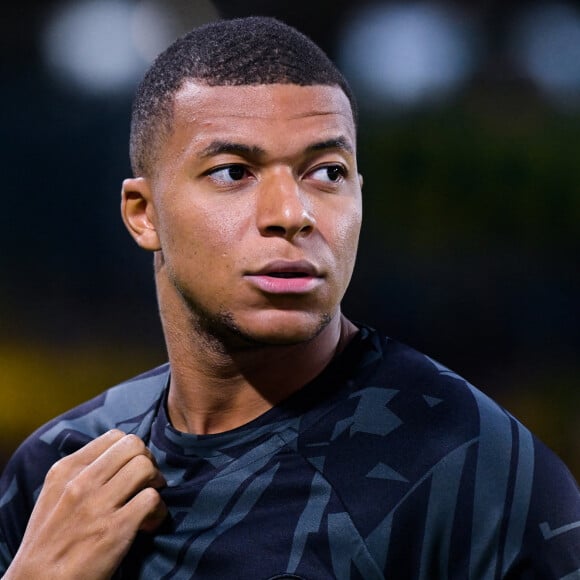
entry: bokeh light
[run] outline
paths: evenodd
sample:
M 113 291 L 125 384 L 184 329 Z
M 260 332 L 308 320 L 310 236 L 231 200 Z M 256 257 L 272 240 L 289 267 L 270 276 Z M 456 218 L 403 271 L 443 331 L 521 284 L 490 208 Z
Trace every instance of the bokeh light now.
M 164 2 L 149 0 L 135 2 L 128 0 L 83 0 L 58 5 L 46 23 L 42 40 L 42 52 L 45 63 L 53 76 L 65 85 L 92 95 L 105 96 L 116 93 L 131 92 L 152 60 L 182 32 L 185 27 L 203 22 L 215 17 L 215 10 L 210 2 L 200 0 L 186 12 L 180 2 Z
M 442 361 L 500 401 L 561 455 L 580 479 L 580 284 L 578 224 L 580 220 L 580 159 L 578 92 L 578 3 L 546 0 L 466 3 L 443 1 L 364 0 L 360 2 L 193 0 L 27 0 L 6 3 L 3 13 L 3 149 L 3 207 L 0 218 L 0 466 L 24 436 L 48 419 L 111 385 L 166 360 L 158 318 L 149 257 L 134 245 L 118 217 L 119 184 L 129 173 L 127 138 L 131 97 L 139 72 L 164 46 L 166 34 L 181 35 L 195 25 L 217 18 L 269 13 L 289 22 L 318 41 L 348 74 L 362 106 L 358 164 L 364 176 L 365 227 L 355 275 L 344 305 L 346 313 Z M 91 6 L 101 15 L 75 31 L 57 22 Z M 383 39 L 400 50 L 380 53 Z M 95 40 L 87 24 L 101 28 Z M 397 26 L 380 23 L 390 14 Z M 98 44 L 85 57 L 86 43 Z M 109 70 L 95 59 L 107 57 Z M 76 72 L 66 57 L 77 59 Z
M 439 101 L 460 88 L 469 76 L 475 64 L 476 46 L 474 36 L 469 30 L 469 24 L 459 13 L 441 5 L 430 3 L 378 4 L 365 7 L 356 12 L 347 22 L 339 58 L 341 65 L 361 96 L 363 102 L 376 102 L 401 106 L 412 106 Z
M 580 106 L 580 12 L 570 4 L 560 3 L 544 3 L 528 9 L 520 15 L 515 24 L 512 36 L 512 53 L 518 68 L 540 88 L 546 96 L 553 100 L 555 104 L 574 107 Z

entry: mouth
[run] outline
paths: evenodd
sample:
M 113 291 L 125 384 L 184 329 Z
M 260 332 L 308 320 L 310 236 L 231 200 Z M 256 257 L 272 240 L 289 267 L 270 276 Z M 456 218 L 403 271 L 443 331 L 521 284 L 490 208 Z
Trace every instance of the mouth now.
M 314 277 L 320 277 L 321 275 L 317 267 L 307 260 L 290 261 L 282 260 L 275 260 L 266 264 L 261 268 L 253 272 L 248 272 L 248 274 L 258 276 L 268 276 L 278 278 L 291 278 Z
M 281 260 L 277 260 L 267 264 L 256 271 L 247 273 L 246 278 L 257 288 L 261 291 L 267 294 L 307 294 L 315 290 L 323 281 L 323 277 L 319 270 L 310 262 L 303 260 L 294 262 Z
M 283 278 L 287 279 L 292 278 L 299 278 L 308 277 L 309 275 L 305 272 L 271 272 L 264 275 L 276 278 Z

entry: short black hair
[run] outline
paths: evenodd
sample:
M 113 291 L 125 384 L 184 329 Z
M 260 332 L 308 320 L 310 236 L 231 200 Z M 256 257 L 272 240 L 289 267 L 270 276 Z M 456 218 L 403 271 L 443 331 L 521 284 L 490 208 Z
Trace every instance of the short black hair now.
M 149 174 L 154 159 L 159 135 L 171 130 L 173 99 L 186 80 L 194 80 L 210 86 L 277 84 L 294 84 L 302 86 L 324 85 L 340 87 L 349 100 L 356 125 L 357 111 L 356 101 L 347 81 L 325 53 L 314 42 L 294 28 L 272 17 L 255 17 L 249 17 L 211 22 L 194 29 L 177 40 L 157 57 L 138 87 L 134 101 L 131 121 L 130 154 L 133 172 L 136 176 Z

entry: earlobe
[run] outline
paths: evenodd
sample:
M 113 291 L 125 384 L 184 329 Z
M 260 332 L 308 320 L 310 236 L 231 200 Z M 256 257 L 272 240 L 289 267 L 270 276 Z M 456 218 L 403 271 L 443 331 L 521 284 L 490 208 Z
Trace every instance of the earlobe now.
M 155 222 L 155 214 L 149 182 L 146 178 L 141 177 L 137 178 L 130 178 L 123 181 L 122 190 L 121 212 L 124 223 L 131 235 L 140 247 L 149 251 L 155 251 L 160 250 L 160 245 Z

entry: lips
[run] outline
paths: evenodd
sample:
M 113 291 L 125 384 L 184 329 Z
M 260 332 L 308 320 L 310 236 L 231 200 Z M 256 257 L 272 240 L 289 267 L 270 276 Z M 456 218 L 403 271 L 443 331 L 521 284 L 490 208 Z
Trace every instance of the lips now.
M 252 274 L 255 275 L 270 275 L 276 277 L 283 277 L 287 278 L 305 276 L 313 276 L 315 277 L 319 275 L 317 269 L 313 264 L 306 260 L 291 261 L 281 260 L 275 260 L 267 264 Z
M 282 278 L 297 278 L 306 276 L 307 275 L 303 272 L 272 272 L 268 274 L 266 274 L 273 277 Z
M 263 267 L 254 272 L 247 273 L 245 277 L 249 282 L 262 291 L 269 294 L 303 294 L 311 292 L 322 283 L 323 279 L 321 274 L 313 264 L 305 260 L 295 261 L 276 260 L 268 263 Z

